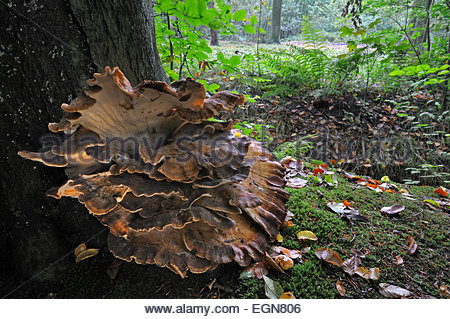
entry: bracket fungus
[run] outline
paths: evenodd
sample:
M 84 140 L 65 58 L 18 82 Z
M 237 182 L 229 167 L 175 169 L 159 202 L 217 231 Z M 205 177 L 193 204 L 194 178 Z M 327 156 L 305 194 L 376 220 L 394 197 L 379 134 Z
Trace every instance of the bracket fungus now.
M 49 123 L 49 129 L 64 138 L 46 138 L 41 152 L 20 151 L 19 156 L 51 166 L 64 167 L 68 180 L 62 187 L 50 189 L 46 195 L 59 199 L 63 196 L 76 198 L 109 229 L 108 246 L 113 255 L 121 259 L 142 264 L 153 264 L 168 268 L 184 278 L 188 272 L 201 273 L 214 268 L 220 263 L 236 262 L 244 268 L 253 260 L 261 260 L 270 242 L 274 240 L 286 215 L 285 204 L 289 195 L 284 189 L 284 168 L 276 161 L 274 156 L 256 141 L 236 133 L 231 123 L 207 121 L 222 111 L 232 112 L 235 105 L 244 103 L 244 96 L 224 91 L 207 98 L 204 87 L 199 83 L 189 79 L 172 83 L 145 81 L 133 88 L 119 69 L 106 67 L 103 74 L 97 73 L 88 81 L 83 93 L 69 104 L 61 104 L 65 114 L 59 123 Z

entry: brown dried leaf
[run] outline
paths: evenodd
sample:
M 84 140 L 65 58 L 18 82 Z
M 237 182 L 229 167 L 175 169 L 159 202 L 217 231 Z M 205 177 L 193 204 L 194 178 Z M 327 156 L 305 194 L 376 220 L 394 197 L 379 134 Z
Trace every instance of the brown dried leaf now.
M 274 260 L 283 270 L 287 270 L 291 269 L 294 265 L 294 261 L 290 257 L 283 255 L 279 255 L 275 257 Z
M 293 250 L 278 246 L 273 246 L 275 247 L 271 247 L 271 249 L 272 251 L 277 253 L 278 254 L 284 254 L 284 255 L 293 259 L 294 259 L 298 258 L 302 256 L 302 253 L 298 250 Z M 270 255 L 273 257 L 276 257 L 274 256 Z
M 356 271 L 359 266 L 360 266 L 361 262 L 359 257 L 357 256 L 352 256 L 352 257 L 343 262 L 342 267 L 344 271 L 350 275 L 353 275 Z
M 119 267 L 123 262 L 123 260 L 117 259 L 115 259 L 107 269 L 107 273 L 109 277 L 113 280 L 116 278 L 118 273 Z
M 290 179 L 289 179 L 286 184 L 286 187 L 294 188 L 296 189 L 306 187 L 308 181 L 304 179 L 302 179 L 298 177 L 294 177 Z
M 441 285 L 439 288 L 439 295 L 443 298 L 450 299 L 450 295 L 449 286 L 447 285 Z
M 299 231 L 301 232 L 297 233 L 297 238 L 301 240 L 305 240 L 306 239 L 316 241 L 318 239 L 316 235 L 313 232 L 309 231 Z
M 263 276 L 267 275 L 269 271 L 264 263 L 265 262 L 258 262 L 251 265 L 244 269 L 244 271 L 240 274 L 240 278 L 243 279 L 249 278 L 256 277 L 259 279 L 263 279 Z
M 404 263 L 402 262 L 404 262 L 402 257 L 398 255 L 396 257 L 396 262 L 395 260 L 396 265 L 400 265 Z
M 294 295 L 290 292 L 284 292 L 280 297 L 280 299 L 296 299 Z
M 94 256 L 98 254 L 99 249 L 87 249 L 82 251 L 77 255 L 76 260 L 77 263 L 83 260 Z
M 276 271 L 284 274 L 285 273 L 281 267 L 277 264 L 271 256 L 266 253 L 268 252 L 264 252 L 264 263 L 268 269 L 272 269 L 276 270 Z
M 83 251 L 87 249 L 86 245 L 84 244 L 86 243 L 83 243 L 79 245 L 75 248 L 74 253 L 75 257 L 76 257 Z
M 382 212 L 391 215 L 396 215 L 400 213 L 401 211 L 405 210 L 405 206 L 399 204 L 395 204 L 389 207 L 384 207 L 379 210 Z
M 345 295 L 346 290 L 344 286 L 341 281 L 338 280 L 336 283 L 336 287 L 339 292 L 340 295 L 343 296 Z
M 320 259 L 335 265 L 339 267 L 341 267 L 343 263 L 343 261 L 339 255 L 331 249 L 329 249 L 321 247 L 321 248 L 316 249 L 315 252 L 316 256 Z
M 408 237 L 409 245 L 407 253 L 410 255 L 414 254 L 416 251 L 418 247 L 418 246 L 415 242 L 414 238 L 411 236 Z
M 397 298 L 406 297 L 411 295 L 410 291 L 403 288 L 385 283 L 380 283 L 379 286 L 379 291 L 384 297 L 389 298 Z
M 368 269 L 364 267 L 358 267 L 355 272 L 357 274 L 366 279 L 377 280 L 378 280 L 380 276 L 380 272 L 379 268 L 372 268 Z

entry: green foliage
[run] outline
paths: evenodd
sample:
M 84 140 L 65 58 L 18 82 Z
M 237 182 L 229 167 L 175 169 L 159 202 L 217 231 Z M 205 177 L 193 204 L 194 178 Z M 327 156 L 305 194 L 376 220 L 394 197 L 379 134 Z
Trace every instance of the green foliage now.
M 315 146 L 312 142 L 308 140 L 316 135 L 308 135 L 295 140 L 297 141 L 286 142 L 279 145 L 275 148 L 274 153 L 277 158 L 281 159 L 285 157 L 290 156 L 294 158 L 304 158 L 311 150 Z
M 267 145 L 274 140 L 270 133 L 270 129 L 274 128 L 273 127 L 272 125 L 250 123 L 246 121 L 242 121 L 244 122 L 239 122 L 234 125 L 234 128 L 237 129 L 241 130 L 243 135 L 246 135 L 251 137 L 261 142 L 265 145 Z

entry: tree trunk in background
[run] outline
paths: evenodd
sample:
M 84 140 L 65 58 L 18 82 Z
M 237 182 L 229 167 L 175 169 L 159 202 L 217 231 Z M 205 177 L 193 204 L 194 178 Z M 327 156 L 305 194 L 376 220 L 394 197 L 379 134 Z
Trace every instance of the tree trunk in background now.
M 413 9 L 423 11 L 422 14 L 413 13 L 410 23 L 414 25 L 414 29 L 423 28 L 423 30 L 420 30 L 420 35 L 411 41 L 415 47 L 418 52 L 423 52 L 423 44 L 430 41 L 429 35 L 430 11 L 433 0 L 415 0 L 413 3 Z M 412 37 L 416 31 L 412 31 L 409 36 Z
M 210 45 L 213 46 L 219 46 L 219 42 L 218 35 L 217 31 L 211 28 L 210 29 Z M 208 5 L 208 8 L 214 8 L 214 1 L 210 1 Z
M 167 80 L 156 49 L 151 1 L 130 1 L 44 0 L 36 2 L 14 1 L 7 5 L 0 3 L 0 44 L 1 67 L 0 78 L 0 112 L 1 166 L 0 175 L 2 195 L 0 221 L 0 257 L 3 261 L 0 266 L 1 275 L 0 282 L 5 283 L 3 276 L 14 273 L 27 278 L 38 273 L 68 253 L 78 245 L 102 231 L 104 227 L 77 202 L 71 199 L 55 200 L 45 196 L 45 190 L 60 185 L 66 178 L 62 169 L 49 167 L 20 158 L 16 153 L 20 150 L 39 150 L 41 136 L 47 133 L 47 123 L 58 121 L 62 114 L 59 104 L 68 102 L 81 92 L 86 80 L 96 71 L 102 72 L 105 66 L 119 66 L 135 86 L 144 79 L 157 80 Z M 36 277 L 37 280 L 54 280 L 68 265 L 73 266 L 73 255 L 71 254 Z M 87 244 L 96 247 L 105 244 L 106 231 Z M 4 284 L 2 290 L 15 288 Z
M 281 16 L 282 4 L 282 0 L 274 0 L 273 2 L 272 17 L 272 32 L 271 41 L 275 43 L 280 43 L 281 27 Z

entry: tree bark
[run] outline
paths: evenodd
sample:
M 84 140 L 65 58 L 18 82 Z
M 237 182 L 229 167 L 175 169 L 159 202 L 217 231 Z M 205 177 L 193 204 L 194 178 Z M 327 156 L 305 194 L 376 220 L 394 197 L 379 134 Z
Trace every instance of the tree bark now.
M 210 29 L 210 45 L 213 46 L 219 46 L 219 42 L 218 35 L 217 31 L 211 28 Z M 214 1 L 210 1 L 208 5 L 208 8 L 214 8 Z
M 410 34 L 411 38 L 414 34 L 416 29 L 423 28 L 423 30 L 420 30 L 420 35 L 411 41 L 415 47 L 418 52 L 423 52 L 423 44 L 426 42 L 430 43 L 429 32 L 430 15 L 430 11 L 433 1 L 434 0 L 416 0 L 413 4 L 413 9 L 417 10 L 423 10 L 425 15 L 423 16 L 419 15 L 417 12 L 413 13 L 412 18 L 410 23 L 413 24 L 414 30 Z
M 280 43 L 281 29 L 281 16 L 282 4 L 282 0 L 274 0 L 273 2 L 272 17 L 272 32 L 271 41 L 275 43 Z
M 105 228 L 74 200 L 56 201 L 45 196 L 46 190 L 66 180 L 62 169 L 51 168 L 21 159 L 16 153 L 20 150 L 38 150 L 40 146 L 39 138 L 47 132 L 47 123 L 58 121 L 62 114 L 60 104 L 69 101 L 79 94 L 85 85 L 85 80 L 92 77 L 93 72 L 102 71 L 105 66 L 119 66 L 134 85 L 145 79 L 167 81 L 156 47 L 151 1 L 131 1 L 43 0 L 36 2 L 13 1 L 8 4 L 0 3 L 1 46 L 0 99 L 1 108 L 0 123 L 1 180 L 0 251 L 2 276 L 13 273 L 28 278 L 37 274 L 36 280 L 54 280 L 68 265 L 73 266 L 73 255 L 47 267 L 90 238 L 95 238 L 88 244 L 102 246 L 107 232 L 95 236 Z

